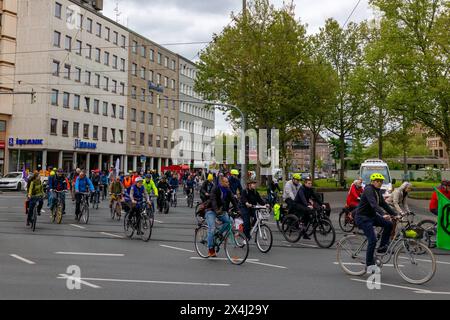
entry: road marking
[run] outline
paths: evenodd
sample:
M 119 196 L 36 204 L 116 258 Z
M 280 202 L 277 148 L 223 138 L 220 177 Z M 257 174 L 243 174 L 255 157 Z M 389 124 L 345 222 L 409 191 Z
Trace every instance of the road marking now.
M 100 234 L 106 235 L 114 237 L 121 238 L 123 239 L 125 237 L 117 235 L 105 232 L 100 232 Z
M 144 280 L 139 280 L 117 279 L 113 279 L 91 278 L 76 278 L 73 280 L 86 281 L 84 280 L 93 281 L 114 282 L 118 282 L 141 283 L 148 283 L 161 284 L 182 285 L 205 286 L 230 286 L 230 284 L 222 283 L 208 283 L 190 282 L 186 282 L 166 281 Z M 61 274 L 61 278 L 63 279 L 74 278 L 67 275 Z
M 31 265 L 35 264 L 35 262 L 29 260 L 19 256 L 15 254 L 10 254 L 10 256 L 22 261 L 23 262 L 24 262 Z
M 319 248 L 318 246 L 314 245 L 306 244 L 302 243 L 298 243 L 296 244 L 309 247 L 318 248 Z M 289 242 L 287 241 L 282 241 L 284 243 L 288 243 L 289 245 Z
M 441 264 L 450 265 L 450 263 L 449 262 L 437 261 L 436 259 L 436 263 L 439 264 Z M 431 260 L 425 259 L 414 259 L 418 261 L 429 262 L 431 263 Z M 405 257 L 401 257 L 399 258 L 409 260 L 409 258 Z
M 265 266 L 279 268 L 284 269 L 288 269 L 287 267 L 276 265 L 264 263 L 252 261 L 246 260 L 248 263 L 251 263 Z
M 212 257 L 208 258 L 196 257 L 190 257 L 190 259 L 199 260 L 206 260 L 204 259 L 213 260 L 218 260 L 222 261 L 225 260 L 229 260 L 226 258 L 221 258 L 217 257 L 213 258 Z M 248 259 L 245 261 L 250 262 L 257 262 L 260 260 L 258 259 Z
M 416 293 L 432 293 L 430 292 L 432 291 L 423 289 L 410 287 L 396 285 L 384 283 L 381 282 L 380 285 L 385 286 L 410 290 L 414 291 Z M 362 282 L 367 283 L 367 280 L 366 280 L 351 278 L 352 281 Z
M 163 223 L 165 222 L 161 221 L 155 219 L 154 221 L 162 224 Z
M 107 256 L 122 257 L 125 255 L 123 254 L 119 254 L 101 253 L 91 253 L 73 252 L 55 252 L 55 254 L 64 255 L 79 255 L 96 256 Z
M 70 224 L 70 226 L 71 226 L 82 229 L 86 229 L 86 227 L 81 226 L 74 224 Z
M 190 250 L 182 248 L 175 247 L 166 245 L 161 245 L 159 246 L 164 247 L 177 250 L 189 252 L 193 253 L 195 251 L 191 250 Z
M 80 278 L 72 276 L 65 274 L 60 274 L 58 278 L 57 276 L 57 279 L 61 279 L 72 280 L 84 285 L 88 286 L 92 288 L 93 288 L 97 289 L 102 288 L 98 286 L 83 280 Z
M 360 266 L 363 264 L 359 263 L 355 263 L 350 262 L 346 263 L 343 263 L 343 265 L 355 265 Z M 394 267 L 394 265 L 392 264 L 383 264 L 383 268 L 384 266 L 389 267 Z M 333 262 L 333 264 L 338 265 L 339 265 L 339 262 Z M 403 267 L 405 266 L 400 264 L 399 267 Z

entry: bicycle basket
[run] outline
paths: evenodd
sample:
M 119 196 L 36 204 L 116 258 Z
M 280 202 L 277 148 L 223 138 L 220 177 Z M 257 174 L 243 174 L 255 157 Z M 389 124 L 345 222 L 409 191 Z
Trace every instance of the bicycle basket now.
M 403 234 L 405 237 L 406 238 L 415 239 L 419 239 L 423 238 L 424 230 L 424 229 L 418 226 L 412 226 L 408 228 L 403 230 Z
M 259 217 L 259 219 L 264 220 L 268 220 L 270 216 L 270 214 L 269 210 L 265 209 L 260 209 L 256 211 L 258 212 L 257 213 Z

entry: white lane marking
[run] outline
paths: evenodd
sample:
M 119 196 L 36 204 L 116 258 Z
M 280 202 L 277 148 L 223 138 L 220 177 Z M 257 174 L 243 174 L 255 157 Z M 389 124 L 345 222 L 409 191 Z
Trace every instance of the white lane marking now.
M 183 285 L 204 286 L 230 286 L 230 284 L 222 283 L 208 283 L 190 282 L 186 282 L 166 281 L 144 280 L 140 280 L 118 279 L 113 279 L 93 278 L 78 278 L 78 280 L 83 281 L 87 280 L 90 281 L 116 282 L 142 283 L 166 284 L 177 285 Z M 60 275 L 62 279 L 72 278 L 66 275 Z M 73 279 L 76 280 L 77 278 Z
M 32 261 L 19 256 L 15 254 L 10 254 L 10 256 L 15 258 L 21 261 L 31 265 L 32 265 L 36 263 Z
M 284 269 L 288 269 L 287 267 L 276 265 L 264 263 L 252 261 L 246 260 L 246 262 L 255 264 L 260 265 L 271 267 Z
M 163 223 L 165 222 L 161 221 L 155 219 L 154 221 L 162 224 Z
M 414 293 L 425 294 L 429 294 L 446 295 L 450 295 L 450 292 L 440 292 L 428 290 L 420 290 L 422 291 L 417 291 Z
M 175 247 L 166 245 L 161 245 L 159 246 L 164 247 L 177 250 L 189 252 L 193 253 L 195 251 L 191 250 L 190 250 L 182 248 Z
M 121 238 L 123 239 L 125 237 L 117 235 L 105 232 L 100 232 L 100 234 L 106 235 L 114 237 Z
M 58 278 L 57 276 L 57 279 L 61 279 L 72 280 L 84 285 L 88 286 L 92 288 L 93 288 L 97 289 L 102 288 L 98 286 L 83 280 L 81 278 L 72 276 L 65 274 L 60 274 Z
M 125 255 L 123 254 L 119 254 L 101 253 L 91 253 L 73 252 L 56 252 L 53 254 L 64 255 L 79 255 L 96 256 L 107 256 L 122 257 Z
M 41 209 L 41 213 L 45 213 L 45 210 Z
M 450 263 L 449 262 L 437 261 L 436 259 L 436 262 L 437 264 L 441 264 L 450 265 Z M 416 259 L 414 260 L 425 262 L 430 262 L 431 264 L 431 260 L 425 259 Z M 404 259 L 409 260 L 409 258 L 405 257 L 400 257 L 400 259 Z
M 70 226 L 71 226 L 82 229 L 86 229 L 86 227 L 81 226 L 74 224 L 70 224 Z
M 190 257 L 190 259 L 199 260 L 206 260 L 204 259 L 213 260 L 219 260 L 223 261 L 224 260 L 229 260 L 226 258 L 218 258 L 220 257 L 210 258 L 194 257 Z M 250 262 L 256 262 L 260 260 L 258 259 L 248 259 L 245 261 Z
M 390 284 L 384 283 L 379 283 L 383 286 L 386 286 L 391 287 L 403 289 L 415 291 L 413 292 L 417 293 L 430 293 L 430 291 L 428 290 L 418 288 L 402 286 Z M 367 283 L 367 280 L 357 279 L 351 278 L 352 281 L 362 282 Z
M 318 246 L 314 245 L 307 244 L 301 243 L 297 243 L 298 245 L 310 247 L 316 248 L 320 248 Z M 289 245 L 289 242 L 287 241 L 282 241 L 284 243 L 288 243 Z
M 359 263 L 355 263 L 350 262 L 346 263 L 342 263 L 345 265 L 355 265 L 360 266 L 363 264 Z M 394 265 L 392 264 L 383 264 L 383 268 L 384 266 L 389 267 L 394 267 Z M 337 262 L 333 262 L 333 264 L 338 265 L 340 264 Z M 400 264 L 399 267 L 403 267 L 405 266 Z

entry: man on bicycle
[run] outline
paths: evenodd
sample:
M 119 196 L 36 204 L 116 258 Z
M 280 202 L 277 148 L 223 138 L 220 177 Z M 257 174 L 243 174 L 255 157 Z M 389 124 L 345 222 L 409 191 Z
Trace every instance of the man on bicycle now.
M 80 206 L 83 194 L 84 193 L 90 192 L 94 192 L 94 186 L 91 180 L 86 176 L 85 170 L 81 171 L 79 176 L 76 181 L 75 188 L 75 192 L 76 204 L 75 213 L 77 220 L 80 213 Z
M 249 241 L 251 237 L 250 231 L 252 226 L 250 221 L 251 217 L 255 218 L 255 210 L 251 207 L 258 205 L 266 205 L 264 201 L 261 197 L 256 189 L 257 184 L 255 180 L 249 180 L 247 183 L 247 187 L 242 193 L 240 199 L 240 212 L 243 219 L 244 225 L 244 233 Z
M 56 204 L 57 194 L 53 194 L 55 190 L 62 193 L 58 193 L 62 203 L 63 216 L 64 214 L 65 216 L 65 195 L 62 191 L 70 190 L 70 185 L 68 179 L 64 176 L 63 169 L 57 169 L 57 174 L 54 179 L 52 179 L 51 183 L 49 186 L 50 191 L 53 195 L 52 196 L 54 200 L 51 206 L 50 210 L 54 210 L 53 209 Z
M 112 204 L 114 200 L 121 201 L 121 198 L 124 191 L 124 188 L 121 182 L 120 181 L 120 176 L 117 176 L 114 182 L 112 182 L 110 188 L 111 198 L 110 202 L 109 207 L 112 208 Z M 118 195 L 118 198 L 116 198 L 116 195 Z
M 368 241 L 366 256 L 366 267 L 368 273 L 373 273 L 376 269 L 374 255 L 377 239 L 374 227 L 375 226 L 383 227 L 383 231 L 380 245 L 377 252 L 381 254 L 386 252 L 389 244 L 390 236 L 393 226 L 391 220 L 391 216 L 396 216 L 397 214 L 386 202 L 381 192 L 381 187 L 385 179 L 383 175 L 379 173 L 375 173 L 370 176 L 371 184 L 367 185 L 361 197 L 361 200 L 356 210 L 355 218 L 355 222 L 358 228 L 362 229 Z
M 159 208 L 163 208 L 162 197 L 168 191 L 170 187 L 167 181 L 165 176 L 163 175 L 158 183 L 157 187 L 158 191 L 158 195 L 157 202 Z
M 176 194 L 178 190 L 179 185 L 179 181 L 176 174 L 172 174 L 174 175 L 169 179 L 169 185 L 170 187 L 173 191 L 173 196 L 176 197 Z
M 94 197 L 99 196 L 100 194 L 100 190 L 101 178 L 99 174 L 99 171 L 94 171 L 93 169 L 92 179 L 93 180 L 91 180 L 94 187 L 95 191 L 91 196 L 91 201 L 94 201 Z
M 148 195 L 151 196 L 153 195 L 154 197 L 158 198 L 158 189 L 152 178 L 152 174 L 148 174 L 145 177 L 145 181 L 144 179 L 143 184 L 146 190 Z M 153 210 L 155 210 L 153 197 L 151 200 Z
M 278 181 L 275 177 L 269 182 L 267 190 L 268 200 L 268 201 L 271 206 L 274 206 L 277 200 L 277 196 L 278 192 L 281 192 Z
M 34 173 L 32 181 L 28 190 L 27 198 L 29 199 L 29 206 L 26 225 L 29 226 L 33 215 L 33 211 L 36 204 L 37 206 L 37 214 L 41 216 L 41 211 L 43 204 L 43 198 L 44 194 L 43 185 L 39 177 L 39 173 L 37 172 L 35 173 Z
M 231 175 L 229 179 L 230 188 L 234 196 L 237 196 L 237 192 L 239 191 L 239 194 L 242 194 L 243 189 L 240 181 L 238 177 L 239 175 L 239 171 L 236 169 L 232 169 L 230 173 L 231 173 Z
M 230 203 L 232 203 L 234 208 L 237 209 L 238 205 L 236 198 L 233 196 L 228 179 L 226 177 L 222 177 L 218 185 L 211 190 L 209 206 L 206 210 L 205 218 L 207 222 L 208 228 L 208 236 L 207 238 L 209 251 L 208 253 L 208 257 L 216 257 L 214 246 L 214 234 L 216 226 L 216 217 L 223 223 L 221 228 L 218 233 L 222 234 L 228 227 L 231 222 L 227 212 L 230 208 Z
M 101 176 L 101 184 L 103 188 L 103 192 L 104 198 L 107 198 L 108 190 L 108 185 L 109 183 L 107 171 L 103 171 L 102 175 Z
M 149 205 L 151 205 L 149 200 L 149 196 L 143 184 L 143 179 L 140 177 L 136 177 L 135 184 L 131 187 L 130 191 L 131 209 L 128 219 L 130 222 L 134 215 L 136 215 L 136 219 L 138 226 L 139 224 L 140 216 L 140 212 L 143 208 L 144 201 Z
M 195 182 L 194 178 L 193 176 L 189 176 L 187 180 L 186 179 L 185 190 L 186 194 L 186 198 L 188 198 L 190 194 L 194 192 Z
M 292 180 L 289 181 L 285 184 L 283 192 L 283 199 L 288 206 L 289 211 L 291 209 L 290 208 L 294 206 L 294 198 L 295 200 L 297 194 L 300 187 L 301 176 L 298 172 L 292 175 Z
M 429 206 L 429 211 L 435 215 L 437 216 L 438 214 L 438 199 L 436 191 L 434 191 L 431 198 Z M 438 189 L 441 193 L 449 199 L 450 199 L 450 181 L 448 180 L 443 179 Z
M 214 181 L 214 178 L 212 174 L 210 172 L 207 179 L 203 184 L 200 191 L 200 197 L 202 202 L 206 202 L 209 198 L 211 191 L 214 186 L 213 179 Z

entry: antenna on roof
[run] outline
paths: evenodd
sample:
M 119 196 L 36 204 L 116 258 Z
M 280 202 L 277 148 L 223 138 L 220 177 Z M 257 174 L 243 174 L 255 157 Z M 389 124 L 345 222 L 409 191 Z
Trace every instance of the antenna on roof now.
M 119 12 L 119 0 L 116 1 L 116 6 L 114 10 L 114 11 L 116 14 L 116 22 L 119 23 L 119 17 L 122 13 L 123 12 Z

